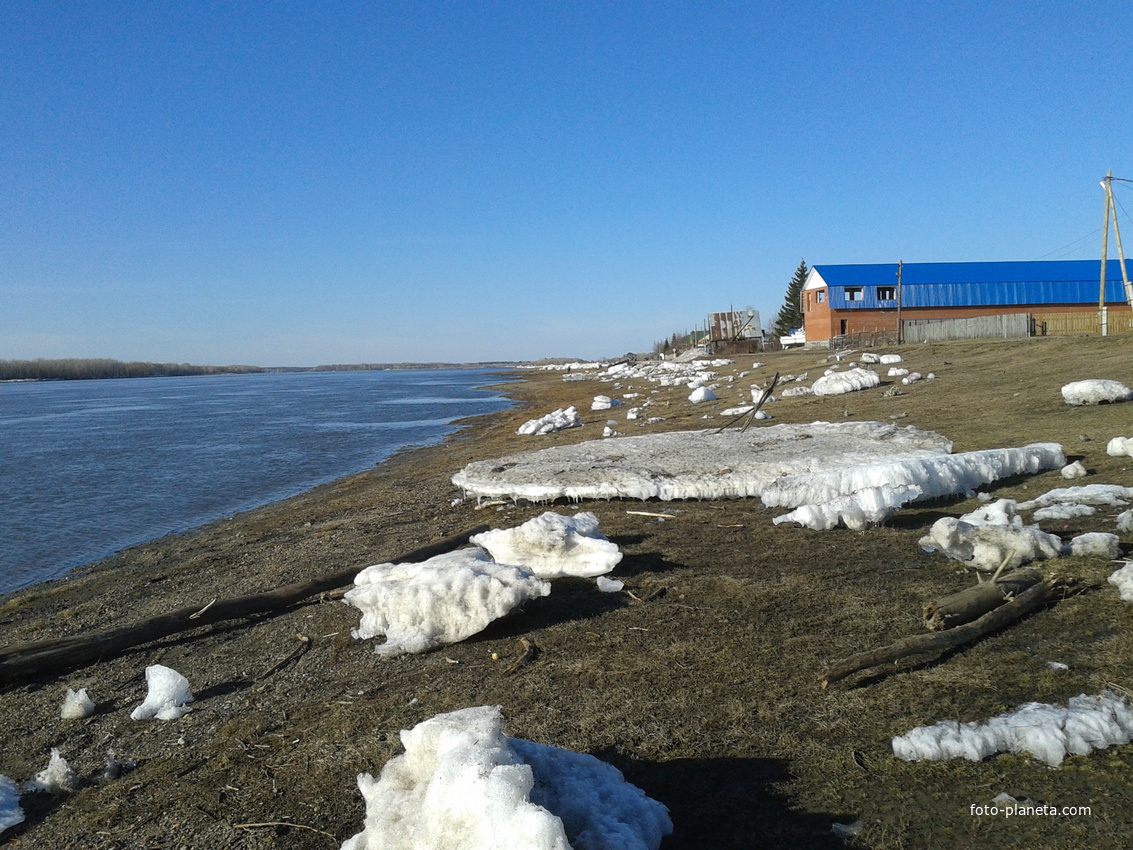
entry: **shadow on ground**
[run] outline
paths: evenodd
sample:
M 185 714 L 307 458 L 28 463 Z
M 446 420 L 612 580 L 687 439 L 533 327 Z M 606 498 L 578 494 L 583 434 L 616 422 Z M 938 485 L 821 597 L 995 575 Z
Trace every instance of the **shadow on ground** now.
M 797 848 L 801 850 L 824 850 L 847 846 L 830 831 L 834 823 L 850 823 L 856 818 L 848 814 L 803 813 L 791 810 L 789 802 L 775 786 L 793 779 L 784 760 L 757 758 L 678 759 L 664 762 L 634 760 L 610 749 L 592 754 L 620 769 L 627 780 L 668 807 L 675 831 L 662 842 L 661 850 L 690 850 L 740 848 Z

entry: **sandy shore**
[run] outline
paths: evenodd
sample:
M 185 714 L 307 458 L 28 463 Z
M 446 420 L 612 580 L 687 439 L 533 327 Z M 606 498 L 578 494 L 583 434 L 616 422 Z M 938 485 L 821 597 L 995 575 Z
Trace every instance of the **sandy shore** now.
M 817 676 L 830 660 L 917 631 L 923 603 L 973 581 L 914 543 L 935 518 L 972 509 L 965 502 L 921 506 L 871 533 L 817 532 L 771 525 L 772 512 L 747 499 L 728 502 L 584 503 L 626 555 L 616 572 L 629 592 L 605 595 L 583 580 L 556 581 L 554 592 L 470 640 L 421 656 L 384 660 L 348 635 L 358 613 L 336 599 L 318 598 L 281 613 L 187 632 L 83 667 L 0 690 L 4 774 L 22 783 L 43 769 L 56 746 L 85 780 L 85 788 L 67 798 L 25 794 L 26 823 L 5 833 L 0 844 L 41 848 L 333 848 L 361 828 L 363 807 L 354 776 L 380 767 L 401 749 L 397 733 L 437 713 L 475 705 L 501 705 L 507 734 L 599 756 L 670 808 L 677 830 L 662 847 L 836 847 L 831 824 L 864 819 L 863 847 L 942 846 L 966 846 L 977 830 L 967 806 L 1004 790 L 1068 804 L 1093 800 L 1109 819 L 1028 825 L 1033 846 L 1100 846 L 1132 822 L 1127 748 L 1110 749 L 1081 770 L 1056 772 L 1014 756 L 989 764 L 912 765 L 893 759 L 888 739 L 920 723 L 991 716 L 1007 705 L 1097 692 L 1108 681 L 1121 681 L 1133 657 L 1133 638 L 1105 625 L 1129 614 L 1109 596 L 1083 594 L 941 664 L 906 668 L 871 684 L 821 691 Z M 504 390 L 521 402 L 517 409 L 476 419 L 443 445 L 401 453 L 371 470 L 190 533 L 140 546 L 53 583 L 9 594 L 0 601 L 0 621 L 6 645 L 121 626 L 173 609 L 266 590 L 354 566 L 361 568 L 482 522 L 507 528 L 541 513 L 547 506 L 509 505 L 477 510 L 449 481 L 464 464 L 521 450 L 597 438 L 609 417 L 629 427 L 619 412 L 589 410 L 589 399 L 613 387 L 538 372 Z M 943 432 L 962 450 L 1057 439 L 1108 482 L 1133 485 L 1128 469 L 1104 455 L 1104 441 L 1127 422 L 1117 407 L 1071 412 L 1056 397 L 1060 382 L 1129 368 L 1114 351 L 1037 343 L 1037 347 L 933 346 L 906 353 L 938 380 L 895 397 L 875 390 L 842 397 L 783 401 L 770 408 L 779 421 L 891 419 Z M 197 698 L 192 712 L 176 722 L 134 722 L 127 716 L 145 694 L 144 668 L 159 662 L 187 675 Z M 680 386 L 654 395 L 665 428 L 707 428 L 734 399 L 693 407 Z M 521 422 L 572 403 L 582 412 L 584 427 L 534 440 L 514 434 Z M 823 353 L 795 352 L 770 357 L 744 384 L 782 372 L 820 374 Z M 67 688 L 86 688 L 99 709 L 87 720 L 62 722 L 58 709 Z M 978 833 L 985 847 L 1013 847 L 1021 826 L 992 823 Z M 137 767 L 116 782 L 93 783 L 109 752 Z M 1056 472 L 999 488 L 1012 496 L 1063 485 Z M 511 675 L 504 672 L 523 651 L 521 637 L 539 646 L 539 659 Z M 1073 672 L 1060 679 L 1044 671 L 1047 658 L 1068 662 Z M 1104 529 L 1100 518 L 1076 522 L 1060 534 Z M 1107 566 L 1085 564 L 1077 572 L 1099 576 Z M 730 371 L 751 370 L 755 358 L 744 357 Z M 645 508 L 672 520 L 626 512 Z

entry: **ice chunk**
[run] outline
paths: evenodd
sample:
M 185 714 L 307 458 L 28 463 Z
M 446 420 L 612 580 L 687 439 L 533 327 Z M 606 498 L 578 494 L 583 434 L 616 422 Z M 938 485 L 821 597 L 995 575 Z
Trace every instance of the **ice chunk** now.
M 439 645 L 457 642 L 481 631 L 490 623 L 527 601 L 550 593 L 550 584 L 515 566 L 496 564 L 480 549 L 465 549 L 436 556 L 422 563 L 380 564 L 365 568 L 356 576 L 354 587 L 345 593 L 345 601 L 362 611 L 361 624 L 352 633 L 355 638 L 366 639 L 384 635 L 387 642 L 375 648 L 379 655 L 389 655 L 424 652 Z
M 879 361 L 881 365 L 888 365 L 902 362 L 902 358 L 901 355 L 895 354 L 886 354 L 880 356 Z
M 918 372 L 914 371 L 906 374 L 902 379 L 901 383 L 904 385 L 911 385 L 921 380 L 923 376 Z
M 790 513 L 777 517 L 772 522 L 777 525 L 786 522 L 795 522 L 815 530 L 828 530 L 835 527 L 840 523 L 853 530 L 862 530 L 871 525 L 876 525 L 890 518 L 895 510 L 902 505 L 919 497 L 920 489 L 914 486 L 897 486 L 883 485 L 876 487 L 869 487 L 824 503 L 800 506 Z
M 1116 519 L 1116 527 L 1119 532 L 1124 534 L 1133 532 L 1133 509 L 1129 509 L 1119 514 Z
M 1079 504 L 1116 507 L 1125 506 L 1133 497 L 1133 487 L 1126 487 L 1118 485 L 1092 484 L 1075 487 L 1054 489 L 1033 500 L 1019 503 L 1018 508 L 1022 510 L 1032 510 L 1056 504 Z
M 706 387 L 701 387 L 696 389 L 689 395 L 688 400 L 694 404 L 716 400 L 717 398 L 714 392 Z
M 1069 503 L 1060 503 L 1036 510 L 1033 515 L 1033 521 L 1038 522 L 1049 520 L 1068 520 L 1086 516 L 1093 516 L 1096 512 L 1096 508 L 1092 506 Z
M 1067 546 L 1067 554 L 1078 557 L 1090 557 L 1114 560 L 1120 555 L 1120 541 L 1117 535 L 1108 533 L 1094 532 L 1080 535 L 1073 538 Z
M 599 522 L 595 513 L 582 511 L 569 518 L 553 512 L 547 512 L 515 528 L 493 530 L 473 536 L 470 541 L 488 551 L 497 563 L 517 566 L 541 578 L 571 576 L 590 577 L 610 573 L 623 557 L 617 546 L 598 531 Z
M 860 368 L 855 368 L 848 371 L 825 375 L 814 382 L 811 388 L 814 394 L 820 396 L 842 394 L 876 387 L 880 385 L 880 377 L 875 371 Z
M 1127 401 L 1131 396 L 1130 389 L 1118 381 L 1108 380 L 1091 379 L 1069 383 L 1060 389 L 1065 402 L 1070 405 L 1092 405 Z
M 1045 533 L 1035 526 L 1025 526 L 1015 514 L 1011 500 L 1000 500 L 958 519 L 946 517 L 936 521 L 927 535 L 920 539 L 919 545 L 927 551 L 940 551 L 947 556 L 981 570 L 994 571 L 1004 564 L 1009 569 L 1031 560 L 1053 559 L 1061 556 L 1062 540 L 1055 535 Z
M 72 689 L 68 689 L 61 711 L 61 719 L 81 719 L 91 716 L 95 710 L 95 705 L 88 695 L 86 689 L 80 689 L 77 693 Z
M 1133 561 L 1126 561 L 1124 566 L 1112 573 L 1107 581 L 1118 588 L 1121 599 L 1128 602 L 1133 602 Z
M 596 584 L 599 590 L 606 593 L 621 591 L 624 587 L 624 581 L 609 579 L 601 575 L 596 578 Z
M 171 720 L 179 718 L 191 710 L 187 703 L 194 701 L 188 681 L 184 676 L 171 668 L 160 665 L 149 665 L 145 672 L 148 688 L 147 696 L 142 704 L 135 708 L 130 717 L 135 720 L 154 718 L 161 720 Z
M 1025 473 L 1034 473 L 1063 466 L 1065 458 L 1058 444 L 1042 443 L 1019 447 L 904 459 L 895 455 L 888 457 L 844 457 L 840 464 L 819 471 L 794 473 L 784 468 L 783 475 L 764 489 L 760 497 L 767 506 L 795 507 L 805 504 L 818 504 L 864 488 L 888 485 L 916 486 L 922 491 L 919 499 L 928 500 L 949 495 L 970 493 L 996 480 Z
M 545 416 L 538 419 L 530 420 L 521 426 L 516 433 L 520 435 L 544 435 L 569 428 L 581 426 L 581 420 L 576 408 L 572 406 L 567 408 L 560 408 Z
M 508 848 L 542 850 L 656 850 L 673 828 L 666 808 L 626 782 L 619 770 L 591 756 L 506 737 L 500 727 L 500 709 L 496 706 L 481 706 L 436 716 L 400 734 L 406 752 L 388 761 L 377 780 L 363 772 L 357 779 L 366 803 L 365 830 L 344 842 L 340 850 L 414 850 L 425 847 Z
M 593 398 L 591 405 L 591 411 L 597 411 L 609 409 L 613 407 L 622 405 L 623 402 L 604 395 L 598 395 Z
M 1050 704 L 1028 703 L 1011 712 L 980 723 L 939 722 L 933 726 L 916 728 L 892 740 L 894 755 L 906 761 L 966 758 L 976 762 L 997 752 L 1028 753 L 1052 766 L 1059 766 L 1067 754 L 1085 755 L 1094 750 L 1133 741 L 1133 715 L 1123 699 L 1109 692 L 1096 696 L 1081 695 L 1070 699 L 1066 708 Z
M 52 748 L 48 766 L 36 775 L 35 779 L 25 784 L 26 791 L 41 791 L 57 795 L 70 794 L 77 790 L 80 784 L 79 779 L 68 763 L 62 756 L 58 748 Z
M 741 498 L 760 495 L 779 476 L 864 464 L 888 459 L 945 456 L 952 444 L 941 435 L 879 422 L 815 423 L 804 425 L 777 425 L 763 428 L 687 431 L 589 441 L 570 446 L 558 446 L 469 464 L 451 480 L 468 494 L 492 498 L 524 499 L 535 502 L 558 499 L 658 498 L 663 500 L 697 498 Z M 843 493 L 886 482 L 869 480 L 848 489 Z M 801 500 L 794 505 L 827 500 L 844 492 L 836 492 L 825 498 Z
M 0 774 L 0 833 L 24 821 L 25 816 L 20 805 L 20 793 L 18 787 L 14 781 Z
M 888 369 L 887 377 L 903 377 L 910 374 L 910 370 L 902 367 L 896 367 Z
M 1115 457 L 1128 456 L 1133 456 L 1133 438 L 1123 437 L 1114 437 L 1107 443 L 1107 455 Z
M 1071 480 L 1084 477 L 1089 473 L 1079 459 L 1072 463 L 1062 468 L 1061 473 L 1063 478 Z
M 811 387 L 803 385 L 796 385 L 798 386 L 789 387 L 781 391 L 780 397 L 783 398 L 797 397 L 815 395 L 814 391 Z

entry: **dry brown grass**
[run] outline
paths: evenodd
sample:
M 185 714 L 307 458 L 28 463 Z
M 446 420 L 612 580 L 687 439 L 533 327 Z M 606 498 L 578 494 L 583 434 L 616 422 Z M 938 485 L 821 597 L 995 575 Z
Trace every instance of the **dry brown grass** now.
M 1056 702 L 1109 687 L 1133 687 L 1133 610 L 1103 581 L 1111 564 L 1063 560 L 1047 568 L 1102 584 L 945 658 L 913 660 L 821 690 L 818 676 L 832 660 L 921 631 L 921 605 L 975 580 L 948 560 L 922 552 L 915 543 L 935 518 L 971 511 L 976 501 L 930 503 L 902 513 L 888 526 L 862 533 L 777 527 L 757 500 L 732 502 L 584 503 L 626 554 L 616 573 L 633 594 L 597 594 L 591 582 L 560 580 L 552 594 L 468 641 L 422 656 L 379 661 L 367 646 L 345 639 L 357 616 L 340 602 L 315 602 L 274 617 L 168 640 L 82 670 L 0 692 L 4 745 L 0 772 L 23 781 L 42 769 L 53 745 L 81 772 L 93 773 L 110 747 L 139 768 L 117 783 L 86 788 L 68 800 L 28 799 L 29 822 L 4 836 L 35 848 L 248 847 L 327 848 L 336 844 L 318 831 L 285 828 L 235 829 L 237 824 L 291 821 L 344 839 L 361 828 L 363 808 L 353 777 L 379 768 L 399 750 L 398 732 L 439 712 L 480 704 L 500 704 L 509 734 L 600 756 L 670 808 L 677 828 L 663 848 L 839 847 L 829 827 L 860 818 L 866 825 L 853 847 L 1124 847 L 1133 831 L 1133 745 L 1070 758 L 1056 771 L 1025 756 L 998 756 L 981 763 L 904 763 L 892 757 L 890 737 L 941 719 L 980 720 L 1028 701 Z M 375 470 L 191 534 L 140 547 L 50 588 L 17 593 L 0 610 L 8 642 L 130 622 L 163 610 L 269 588 L 350 565 L 362 567 L 478 522 L 511 527 L 547 509 L 529 504 L 477 511 L 471 501 L 453 506 L 449 477 L 469 461 L 596 437 L 609 417 L 634 434 L 621 411 L 589 412 L 589 399 L 612 386 L 540 373 L 510 388 L 520 407 L 482 420 L 443 447 L 406 453 Z M 938 376 L 889 398 L 879 389 L 837 397 L 788 399 L 768 407 L 777 422 L 891 419 L 942 432 L 962 451 L 1055 440 L 1093 472 L 1087 482 L 1133 485 L 1132 459 L 1105 456 L 1108 438 L 1133 435 L 1133 405 L 1067 408 L 1057 391 L 1070 380 L 1110 377 L 1133 385 L 1133 352 L 1123 340 L 1062 339 L 926 345 L 900 350 L 911 368 Z M 133 723 L 126 715 L 144 694 L 143 667 L 160 661 L 186 673 L 199 697 L 194 711 L 176 723 Z M 968 811 L 1003 792 L 1054 806 L 1088 805 L 1091 816 L 975 818 Z M 667 428 L 705 428 L 721 422 L 701 418 L 736 403 L 730 390 L 713 406 L 686 404 L 687 389 L 655 395 Z M 535 440 L 514 434 L 521 422 L 570 403 L 580 407 L 586 427 Z M 772 354 L 740 387 L 767 380 L 773 372 L 821 374 L 823 352 Z M 89 720 L 64 725 L 57 712 L 67 687 L 88 687 L 100 710 Z M 993 494 L 1023 499 L 1067 483 L 1055 472 L 1002 484 Z M 1114 527 L 1104 512 L 1051 529 L 1063 536 Z M 522 652 L 520 638 L 536 641 L 539 659 L 510 676 L 503 672 Z M 311 649 L 272 671 L 295 651 L 297 634 L 311 638 Z M 667 521 L 626 512 L 643 508 L 675 515 Z M 1045 662 L 1066 662 L 1071 671 L 1057 674 Z M 750 356 L 722 373 L 751 367 Z

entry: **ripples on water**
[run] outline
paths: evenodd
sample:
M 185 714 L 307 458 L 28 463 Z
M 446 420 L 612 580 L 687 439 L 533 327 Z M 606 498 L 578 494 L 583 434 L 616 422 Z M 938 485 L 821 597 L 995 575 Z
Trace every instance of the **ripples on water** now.
M 501 378 L 479 370 L 267 374 L 0 384 L 0 511 L 5 523 L 0 545 L 0 593 L 48 579 L 127 547 L 287 497 L 374 465 L 403 447 L 435 443 L 454 430 L 455 419 L 506 409 L 510 401 L 478 387 L 501 382 Z

